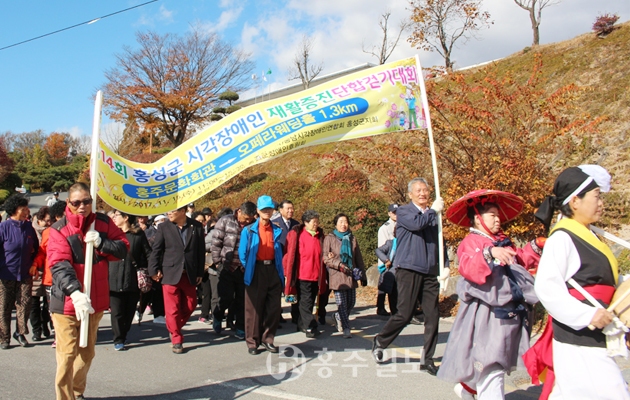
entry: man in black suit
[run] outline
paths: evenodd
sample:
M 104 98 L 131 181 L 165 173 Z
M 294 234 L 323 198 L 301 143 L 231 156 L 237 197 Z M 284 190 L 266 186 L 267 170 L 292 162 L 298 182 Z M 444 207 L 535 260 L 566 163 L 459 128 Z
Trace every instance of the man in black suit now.
M 278 206 L 278 211 L 280 215 L 272 219 L 271 222 L 282 229 L 282 234 L 280 238 L 280 242 L 286 249 L 286 237 L 291 229 L 295 226 L 300 225 L 299 221 L 293 219 L 294 209 L 293 203 L 288 200 L 283 200 Z
M 186 216 L 186 206 L 167 213 L 169 221 L 158 226 L 148 267 L 152 280 L 161 281 L 163 290 L 166 322 L 167 329 L 171 335 L 173 353 L 179 354 L 183 352 L 183 337 L 180 330 L 186 323 L 196 307 L 197 302 L 196 287 L 201 281 L 204 270 L 205 256 L 204 228 L 202 224 Z

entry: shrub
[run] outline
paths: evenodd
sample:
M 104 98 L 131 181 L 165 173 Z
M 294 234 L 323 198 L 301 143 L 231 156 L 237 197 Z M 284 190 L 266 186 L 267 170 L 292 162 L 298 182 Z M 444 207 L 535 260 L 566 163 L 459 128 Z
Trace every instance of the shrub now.
M 598 16 L 595 21 L 592 28 L 596 33 L 598 37 L 603 37 L 611 33 L 615 29 L 614 24 L 619 20 L 619 16 L 615 14 L 611 15 L 612 14 L 604 14 Z
M 8 198 L 11 193 L 7 190 L 3 189 L 0 189 L 0 203 L 2 203 Z

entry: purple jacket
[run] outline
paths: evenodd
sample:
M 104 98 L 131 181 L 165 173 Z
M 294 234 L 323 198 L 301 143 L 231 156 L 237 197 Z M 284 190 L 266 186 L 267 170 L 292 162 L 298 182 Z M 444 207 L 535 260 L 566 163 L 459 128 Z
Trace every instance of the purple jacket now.
M 17 221 L 10 218 L 0 224 L 0 280 L 22 281 L 26 281 L 30 280 L 29 270 L 33 262 L 39 246 L 39 241 L 30 221 Z

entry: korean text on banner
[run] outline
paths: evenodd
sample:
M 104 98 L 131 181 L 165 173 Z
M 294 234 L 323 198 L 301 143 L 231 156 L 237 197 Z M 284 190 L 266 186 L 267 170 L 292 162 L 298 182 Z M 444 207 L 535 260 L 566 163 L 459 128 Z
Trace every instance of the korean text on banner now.
M 425 127 L 420 99 L 419 78 L 415 59 L 411 58 L 357 72 L 295 94 L 246 107 L 226 117 L 202 131 L 172 151 L 159 161 L 151 164 L 141 164 L 124 159 L 113 152 L 101 141 L 99 155 L 98 194 L 107 204 L 126 213 L 139 214 L 156 214 L 172 210 L 198 199 L 250 166 L 261 163 L 303 147 L 382 134 L 398 130 L 421 128 Z

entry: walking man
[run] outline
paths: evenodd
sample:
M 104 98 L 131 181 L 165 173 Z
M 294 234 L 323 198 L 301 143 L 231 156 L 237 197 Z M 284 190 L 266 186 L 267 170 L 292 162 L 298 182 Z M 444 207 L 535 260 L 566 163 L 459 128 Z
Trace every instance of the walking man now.
M 284 275 L 282 262 L 283 252 L 279 239 L 282 233 L 281 229 L 269 221 L 275 207 L 270 196 L 264 195 L 258 198 L 257 204 L 258 220 L 245 228 L 242 232 L 238 251 L 240 260 L 245 267 L 245 324 L 246 340 L 249 354 L 254 355 L 258 353 L 258 348 L 261 344 L 272 353 L 278 353 L 278 349 L 274 344 L 275 335 L 281 316 L 281 297 L 284 285 Z
M 167 213 L 169 221 L 158 225 L 149 262 L 148 271 L 153 280 L 161 282 L 163 291 L 166 325 L 171 336 L 172 348 L 173 353 L 179 354 L 183 353 L 183 338 L 181 330 L 192 314 L 197 304 L 196 286 L 201 282 L 204 270 L 205 256 L 204 231 L 202 224 L 186 216 L 186 206 Z
M 294 227 L 300 225 L 299 221 L 298 221 L 293 218 L 294 210 L 294 206 L 292 202 L 288 200 L 283 200 L 278 206 L 278 210 L 280 215 L 270 221 L 282 229 L 282 234 L 280 238 L 280 242 L 286 249 L 286 238 L 290 230 Z
M 397 251 L 395 261 L 398 296 L 398 310 L 388 321 L 380 333 L 375 336 L 373 342 L 373 357 L 377 363 L 383 363 L 383 352 L 395 339 L 410 321 L 415 310 L 416 300 L 420 299 L 425 317 L 423 367 L 430 375 L 436 375 L 438 368 L 434 365 L 433 356 L 437 345 L 439 316 L 438 304 L 439 286 L 437 277 L 439 273 L 438 256 L 438 214 L 443 210 L 443 199 L 437 198 L 429 209 L 430 190 L 427 181 L 423 178 L 413 178 L 408 185 L 408 193 L 411 203 L 398 207 L 396 225 Z
M 213 265 L 209 276 L 212 292 L 217 294 L 212 299 L 213 327 L 215 333 L 220 334 L 222 330 L 222 321 L 228 308 L 234 312 L 236 320 L 235 326 L 236 330 L 235 337 L 241 340 L 245 338 L 245 327 L 244 306 L 245 296 L 244 267 L 238 256 L 238 250 L 242 228 L 254 222 L 256 214 L 256 205 L 249 201 L 243 203 L 235 213 L 224 216 L 218 220 L 210 235 L 210 247 Z
M 106 214 L 92 212 L 92 200 L 89 187 L 83 183 L 76 183 L 69 188 L 65 215 L 51 227 L 47 250 L 48 262 L 51 268 L 52 284 L 49 308 L 51 313 L 55 329 L 57 372 L 55 380 L 56 386 L 56 398 L 66 400 L 82 398 L 86 387 L 87 375 L 94 357 L 98 326 L 104 312 L 109 306 L 108 266 L 110 261 L 116 261 L 126 257 L 129 245 L 125 235 Z M 85 244 L 90 242 L 94 244 L 94 255 L 90 294 L 89 298 L 81 289 L 84 280 Z M 79 347 L 79 335 L 81 324 L 89 319 L 88 346 L 84 348 Z

